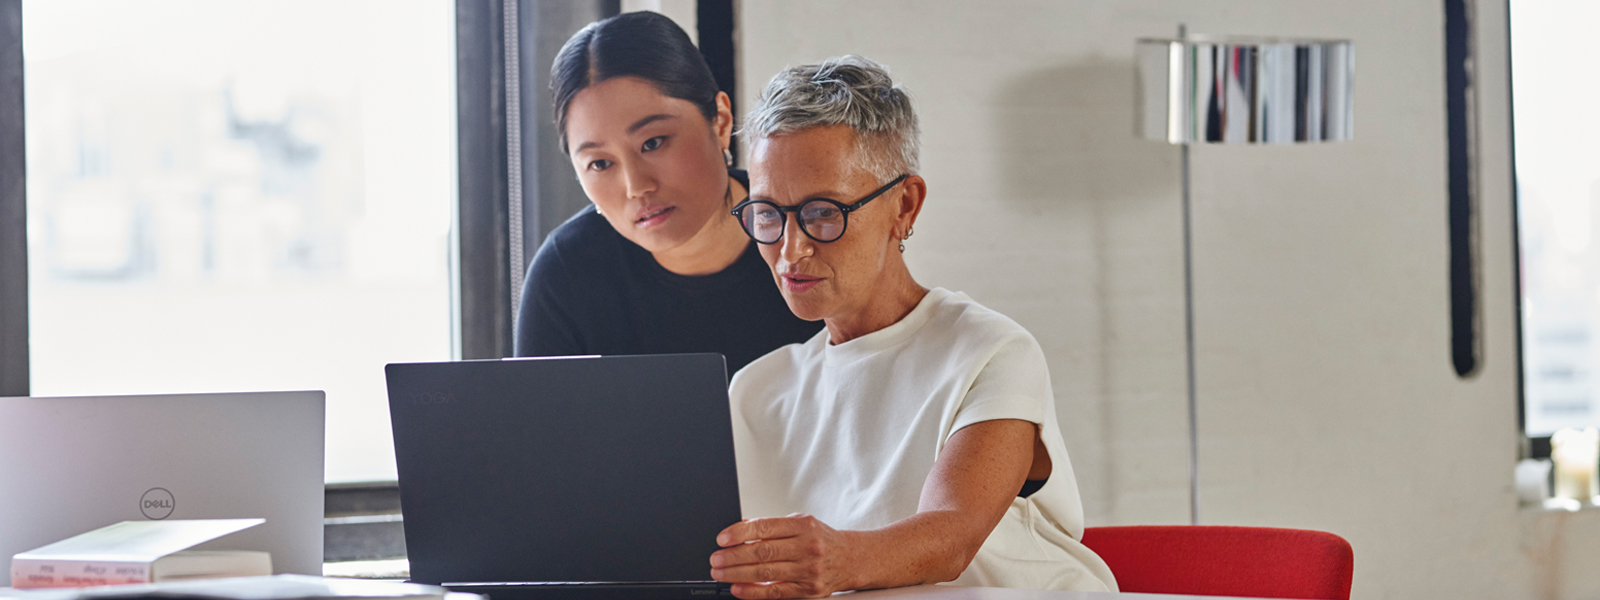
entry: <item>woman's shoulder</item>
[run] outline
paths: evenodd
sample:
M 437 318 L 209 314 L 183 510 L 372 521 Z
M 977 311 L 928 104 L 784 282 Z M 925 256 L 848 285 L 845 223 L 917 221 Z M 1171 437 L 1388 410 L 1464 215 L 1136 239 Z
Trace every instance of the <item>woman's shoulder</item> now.
M 530 277 L 547 277 L 559 275 L 568 277 L 581 276 L 586 273 L 606 273 L 608 264 L 627 259 L 623 244 L 627 241 L 590 204 L 557 227 L 547 236 L 534 257 Z
M 946 291 L 947 297 L 941 298 L 928 324 L 924 326 L 923 338 L 918 345 L 925 359 L 940 362 L 949 373 L 973 375 L 984 370 L 1033 372 L 1047 363 L 1043 349 L 1031 332 L 1008 316 L 975 301 L 964 293 Z
M 590 251 L 614 245 L 617 241 L 626 241 L 591 204 L 585 207 L 551 231 L 542 247 L 552 245 L 564 253 Z
M 1029 331 L 1010 317 L 974 300 L 964 292 L 953 292 L 936 287 L 929 294 L 939 294 L 934 314 L 929 323 L 936 326 L 935 330 L 967 347 L 974 345 L 995 346 L 1011 343 L 1022 343 L 1037 346 L 1037 342 Z

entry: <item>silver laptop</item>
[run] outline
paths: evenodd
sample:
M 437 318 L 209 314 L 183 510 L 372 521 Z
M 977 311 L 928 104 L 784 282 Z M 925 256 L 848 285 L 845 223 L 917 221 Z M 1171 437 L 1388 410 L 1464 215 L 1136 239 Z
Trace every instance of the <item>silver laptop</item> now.
M 82 397 L 0 397 L 0 540 L 0 565 L 9 565 L 12 555 L 124 520 L 162 519 L 265 518 L 265 524 L 199 547 L 270 551 L 274 572 L 321 575 L 324 489 L 324 392 L 284 392 Z M 9 568 L 0 568 L 0 586 L 9 586 Z

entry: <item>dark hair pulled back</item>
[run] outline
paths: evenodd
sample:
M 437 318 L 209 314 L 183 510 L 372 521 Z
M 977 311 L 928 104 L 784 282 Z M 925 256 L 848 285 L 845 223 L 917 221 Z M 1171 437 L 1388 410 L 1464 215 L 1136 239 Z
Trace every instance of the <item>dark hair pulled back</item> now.
M 715 119 L 717 111 L 716 99 L 719 89 L 704 58 L 684 31 L 669 18 L 658 13 L 644 11 L 622 14 L 589 24 L 570 38 L 559 51 L 552 66 L 551 86 L 561 147 L 564 153 L 568 152 L 566 121 L 570 102 L 577 93 L 588 87 L 616 77 L 634 77 L 650 82 L 663 95 L 688 101 L 696 106 L 709 122 Z

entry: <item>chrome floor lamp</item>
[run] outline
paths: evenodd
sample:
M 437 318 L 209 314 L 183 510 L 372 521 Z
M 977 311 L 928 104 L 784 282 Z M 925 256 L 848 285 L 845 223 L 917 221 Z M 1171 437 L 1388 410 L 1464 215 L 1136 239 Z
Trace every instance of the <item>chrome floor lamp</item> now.
M 1195 329 L 1191 220 L 1190 145 L 1197 143 L 1222 144 L 1273 144 L 1348 141 L 1354 132 L 1351 88 L 1354 64 L 1353 44 L 1349 41 L 1258 37 L 1189 36 L 1182 25 L 1176 39 L 1139 39 L 1137 48 L 1138 86 L 1136 113 L 1139 136 L 1181 146 L 1184 294 L 1191 523 L 1200 523 Z

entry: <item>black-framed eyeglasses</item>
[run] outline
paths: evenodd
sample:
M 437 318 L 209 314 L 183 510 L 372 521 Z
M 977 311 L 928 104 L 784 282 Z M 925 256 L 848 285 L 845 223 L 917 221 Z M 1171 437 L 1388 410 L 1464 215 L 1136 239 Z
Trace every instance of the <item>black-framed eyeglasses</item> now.
M 795 213 L 801 230 L 810 238 L 823 244 L 838 240 L 845 232 L 848 222 L 848 214 L 861 208 L 869 202 L 885 193 L 910 176 L 903 174 L 861 199 L 849 205 L 827 198 L 814 198 L 795 206 L 786 207 L 762 200 L 745 200 L 734 207 L 731 212 L 739 221 L 745 232 L 756 242 L 770 245 L 778 242 L 784 234 L 788 213 Z

